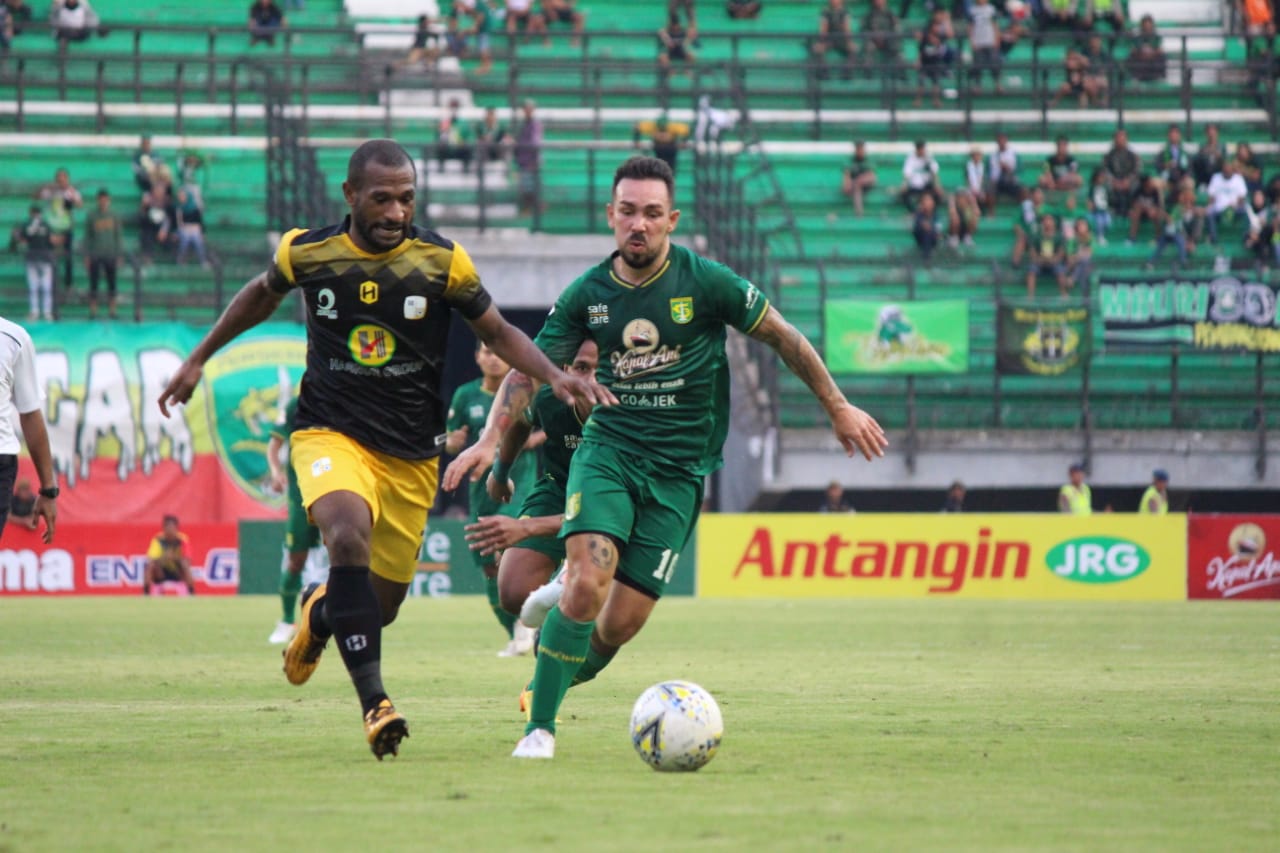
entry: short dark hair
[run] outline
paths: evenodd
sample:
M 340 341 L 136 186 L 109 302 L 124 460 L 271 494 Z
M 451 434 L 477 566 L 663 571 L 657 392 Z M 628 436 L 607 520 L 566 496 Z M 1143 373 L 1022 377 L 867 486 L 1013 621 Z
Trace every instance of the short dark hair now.
M 403 147 L 392 139 L 372 139 L 361 144 L 352 154 L 348 163 L 347 182 L 357 187 L 362 184 L 366 167 L 372 162 L 388 167 L 396 168 L 407 165 L 416 172 L 413 159 Z
M 110 193 L 108 189 L 104 188 L 100 188 L 96 196 L 100 198 L 105 197 L 109 197 Z
M 167 514 L 163 516 L 163 523 L 167 524 L 171 522 L 176 525 L 179 524 L 179 520 L 177 516 L 172 514 Z
M 623 179 L 644 180 L 660 180 L 665 184 L 670 198 L 674 201 L 674 176 L 669 165 L 665 161 L 651 156 L 637 155 L 626 160 L 615 172 L 611 191 L 615 193 L 618 185 Z

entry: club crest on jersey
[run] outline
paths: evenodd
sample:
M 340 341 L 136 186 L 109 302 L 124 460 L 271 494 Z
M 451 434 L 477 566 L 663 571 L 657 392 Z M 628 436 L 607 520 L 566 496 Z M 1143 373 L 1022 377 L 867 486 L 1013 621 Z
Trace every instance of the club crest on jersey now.
M 693 297 L 678 297 L 669 299 L 670 305 L 671 317 L 674 322 L 678 324 L 688 324 L 694 318 Z
M 378 302 L 379 292 L 379 288 L 376 282 L 368 280 L 359 285 L 359 297 L 361 302 L 367 304 L 372 304 Z
M 427 312 L 427 303 L 425 297 L 417 295 L 412 295 L 405 298 L 403 311 L 405 319 L 412 320 L 416 320 L 424 318 Z
M 647 319 L 639 318 L 630 322 L 624 327 L 622 341 L 625 350 L 611 352 L 610 358 L 615 378 L 620 381 L 630 379 L 660 371 L 680 360 L 681 347 L 659 346 L 659 334 L 657 326 Z
M 369 324 L 361 324 L 352 329 L 348 341 L 349 351 L 354 361 L 361 365 L 372 367 L 379 367 L 391 360 L 396 348 L 396 339 L 390 331 L 380 326 Z

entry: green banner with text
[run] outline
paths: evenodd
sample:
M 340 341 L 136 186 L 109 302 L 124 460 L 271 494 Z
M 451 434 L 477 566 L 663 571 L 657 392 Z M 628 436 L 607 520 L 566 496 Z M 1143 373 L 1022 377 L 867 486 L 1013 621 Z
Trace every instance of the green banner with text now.
M 918 374 L 967 373 L 969 362 L 969 308 L 966 300 L 945 300 L 899 302 L 844 300 L 830 300 L 825 305 L 825 358 L 832 373 Z

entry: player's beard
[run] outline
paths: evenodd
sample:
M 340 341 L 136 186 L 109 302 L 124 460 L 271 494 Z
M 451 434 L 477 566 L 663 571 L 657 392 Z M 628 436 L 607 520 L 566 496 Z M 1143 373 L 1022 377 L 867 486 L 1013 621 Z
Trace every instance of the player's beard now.
M 644 270 L 656 262 L 663 251 L 662 245 L 652 249 L 646 244 L 643 249 L 636 248 L 629 240 L 619 249 L 619 254 L 626 265 L 634 270 Z
M 355 225 L 357 231 L 366 244 L 378 252 L 385 252 L 396 248 L 406 238 L 410 225 L 409 221 L 398 226 L 393 226 L 389 223 L 373 222 L 356 216 Z M 388 225 L 395 231 L 395 237 L 390 236 L 390 232 L 385 232 L 377 225 Z

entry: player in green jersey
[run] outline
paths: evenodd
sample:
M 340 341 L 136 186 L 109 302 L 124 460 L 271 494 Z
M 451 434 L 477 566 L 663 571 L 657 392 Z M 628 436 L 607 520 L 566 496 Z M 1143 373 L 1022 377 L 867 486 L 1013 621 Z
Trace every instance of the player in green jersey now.
M 595 340 L 601 350 L 597 381 L 613 390 L 619 405 L 595 408 L 584 428 L 583 441 L 570 466 L 562 537 L 566 540 L 567 562 L 563 597 L 544 622 L 537 659 L 531 718 L 513 756 L 524 758 L 552 758 L 557 711 L 569 686 L 593 678 L 642 627 L 673 573 L 699 513 L 705 476 L 721 466 L 721 449 L 728 430 L 729 394 L 726 330 L 729 325 L 772 347 L 821 402 L 847 454 L 880 457 L 888 442 L 876 420 L 847 401 L 811 344 L 776 311 L 756 287 L 725 267 L 670 242 L 681 213 L 673 207 L 673 177 L 665 162 L 634 156 L 617 170 L 607 214 L 618 250 L 568 287 L 556 302 L 536 342 L 556 363 L 563 363 L 587 337 Z M 511 391 L 496 401 L 490 423 L 501 424 L 532 395 L 533 382 L 515 374 L 507 381 Z
M 286 495 L 288 513 L 284 543 L 286 555 L 279 588 L 282 606 L 282 618 L 268 638 L 271 644 L 289 643 L 296 631 L 295 621 L 297 600 L 302 588 L 302 576 L 309 551 L 320 544 L 319 529 L 309 521 L 293 466 L 288 464 L 287 442 L 295 427 L 297 396 L 289 402 L 272 428 L 266 452 L 271 485 Z
M 459 387 L 452 397 L 446 423 L 447 434 L 446 452 L 455 455 L 476 442 L 482 434 L 495 393 L 510 369 L 509 365 L 482 343 L 478 343 L 474 356 L 482 376 Z M 516 624 L 516 617 L 499 606 L 498 581 L 498 563 L 500 551 L 483 552 L 473 548 L 471 553 L 474 564 L 484 574 L 487 595 L 491 609 L 508 637 L 508 643 L 498 656 L 507 657 L 527 654 L 533 646 L 533 631 Z M 470 521 L 474 522 L 481 517 L 495 514 L 514 515 L 521 503 L 503 503 L 489 497 L 483 476 L 471 484 L 469 492 Z M 520 456 L 512 474 L 522 496 L 531 488 L 536 477 L 537 459 L 532 453 Z M 526 435 L 529 449 L 541 444 L 542 432 Z

